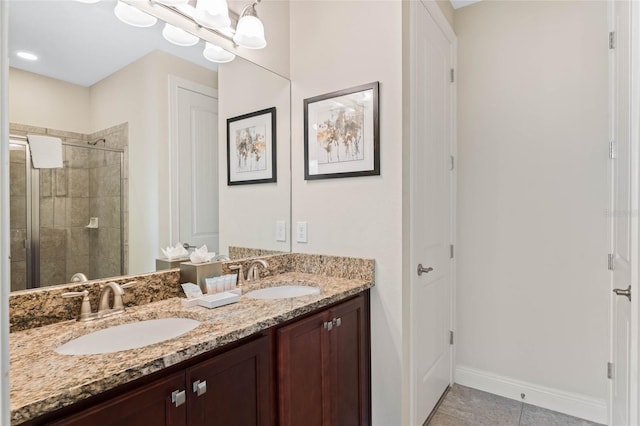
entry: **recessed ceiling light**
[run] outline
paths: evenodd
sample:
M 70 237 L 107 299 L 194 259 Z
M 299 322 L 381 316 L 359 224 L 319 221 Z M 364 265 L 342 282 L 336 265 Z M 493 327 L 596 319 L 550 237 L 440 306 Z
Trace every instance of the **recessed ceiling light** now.
M 38 60 L 38 56 L 32 53 L 24 51 L 19 51 L 15 54 L 19 57 L 23 59 L 31 61 L 35 61 Z

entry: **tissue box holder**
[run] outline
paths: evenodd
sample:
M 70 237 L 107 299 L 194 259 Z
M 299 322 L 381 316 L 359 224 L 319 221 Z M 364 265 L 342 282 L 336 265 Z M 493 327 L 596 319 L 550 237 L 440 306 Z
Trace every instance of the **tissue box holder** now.
M 173 260 L 156 258 L 156 271 L 168 270 L 169 269 L 179 268 L 181 263 L 190 261 L 188 257 L 174 259 Z
M 205 279 L 222 275 L 222 262 L 208 262 L 199 264 L 195 264 L 190 262 L 184 262 L 180 264 L 180 283 L 185 283 L 190 282 L 199 285 L 203 292 L 206 293 L 207 288 Z

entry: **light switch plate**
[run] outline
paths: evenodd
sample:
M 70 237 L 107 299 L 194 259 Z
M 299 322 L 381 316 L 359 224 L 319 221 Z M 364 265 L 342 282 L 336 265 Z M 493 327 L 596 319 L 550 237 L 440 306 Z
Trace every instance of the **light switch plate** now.
M 307 222 L 297 222 L 296 225 L 296 241 L 299 243 L 306 243 L 308 242 L 307 233 Z
M 286 225 L 285 221 L 279 220 L 277 221 L 276 222 L 276 241 L 285 242 L 286 240 Z

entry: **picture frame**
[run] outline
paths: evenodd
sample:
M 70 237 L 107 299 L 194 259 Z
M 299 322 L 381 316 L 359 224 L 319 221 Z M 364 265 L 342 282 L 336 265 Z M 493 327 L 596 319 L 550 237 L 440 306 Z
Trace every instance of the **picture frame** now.
M 379 108 L 379 82 L 374 82 L 309 98 L 304 100 L 304 157 L 305 180 L 325 179 L 380 175 Z
M 228 185 L 239 185 L 277 182 L 276 142 L 276 108 L 273 107 L 227 119 L 227 175 Z

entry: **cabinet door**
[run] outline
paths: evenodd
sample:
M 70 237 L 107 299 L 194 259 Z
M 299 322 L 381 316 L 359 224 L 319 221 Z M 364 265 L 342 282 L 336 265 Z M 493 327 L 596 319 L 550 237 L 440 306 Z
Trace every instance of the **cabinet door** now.
M 279 421 L 281 426 L 321 426 L 330 424 L 327 398 L 329 382 L 325 372 L 329 361 L 329 333 L 323 326 L 328 320 L 328 312 L 325 311 L 281 328 L 277 331 L 278 352 Z
M 233 426 L 266 426 L 272 423 L 271 375 L 272 371 L 269 341 L 268 337 L 262 337 L 254 341 L 245 344 L 187 369 L 188 403 L 187 421 L 190 426 L 212 426 L 216 425 Z M 198 385 L 200 385 L 200 395 L 198 395 Z
M 185 379 L 184 372 L 180 372 L 161 379 L 89 408 L 76 414 L 50 424 L 58 426 L 85 426 L 89 425 L 112 426 L 186 426 L 186 404 L 182 403 L 178 408 L 172 401 L 172 391 L 185 391 Z
M 333 327 L 330 333 L 331 339 L 331 358 L 330 369 L 331 385 L 330 400 L 332 425 L 339 425 L 352 426 L 369 424 L 369 347 L 367 342 L 368 336 L 367 331 L 368 327 L 363 296 L 352 300 L 337 306 L 330 310 L 330 318 L 333 323 Z

